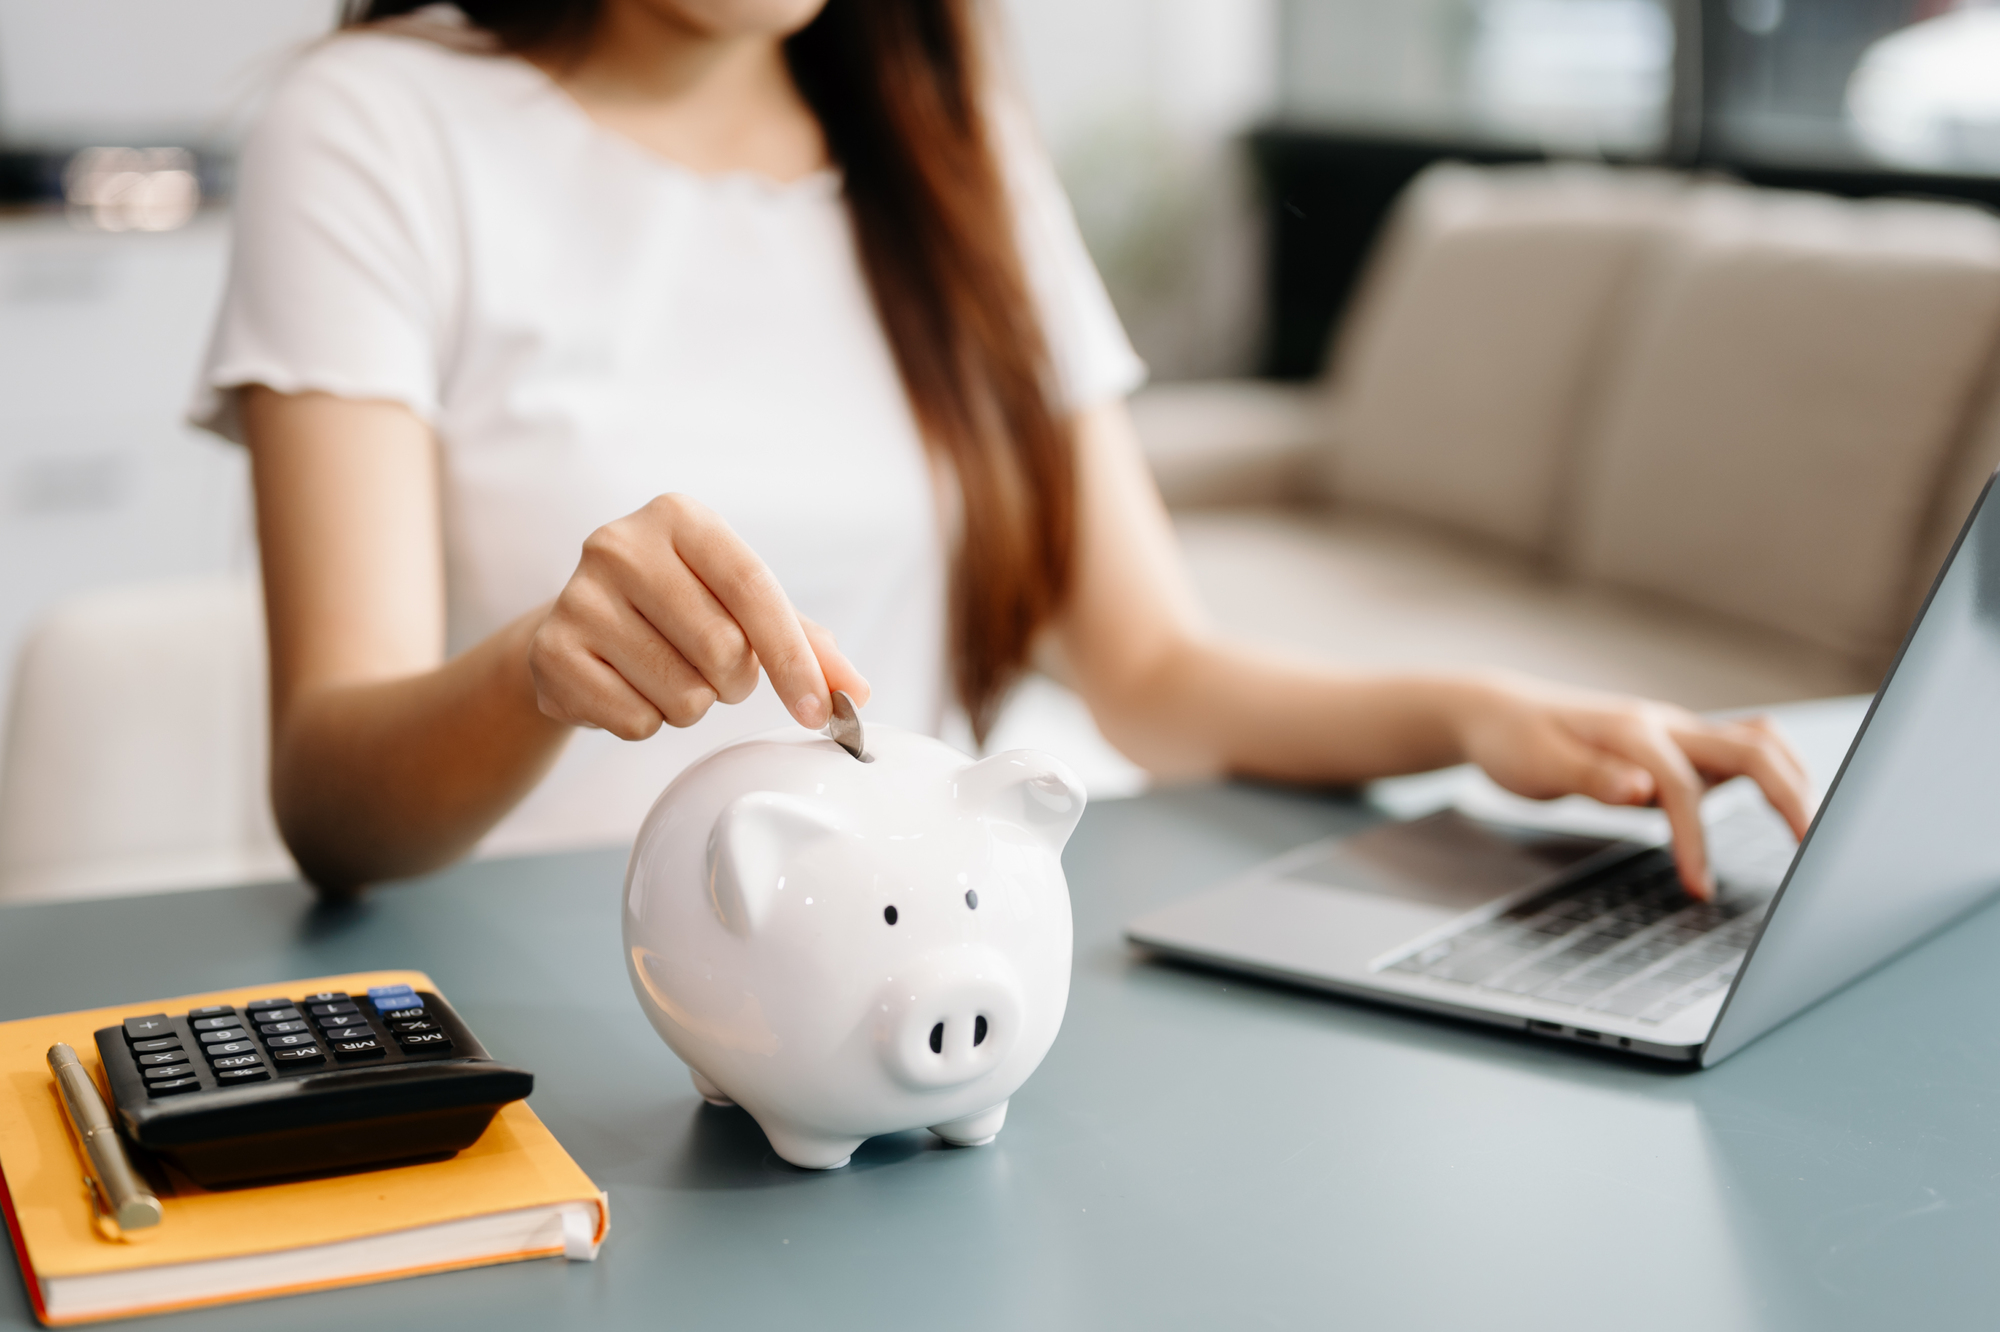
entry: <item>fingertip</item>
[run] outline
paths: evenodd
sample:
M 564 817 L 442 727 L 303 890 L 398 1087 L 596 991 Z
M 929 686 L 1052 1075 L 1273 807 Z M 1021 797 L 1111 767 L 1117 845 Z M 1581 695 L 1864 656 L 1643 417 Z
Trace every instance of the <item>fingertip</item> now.
M 801 725 L 813 729 L 826 725 L 830 714 L 830 702 L 821 699 L 817 694 L 809 694 L 797 700 L 792 709 L 794 715 Z
M 1603 783 L 1603 793 L 1597 797 L 1604 803 L 1618 805 L 1643 805 L 1652 801 L 1654 785 L 1649 775 L 1641 769 L 1623 768 L 1606 773 Z
M 1684 888 L 1688 894 L 1697 900 L 1706 903 L 1714 901 L 1717 894 L 1717 887 L 1713 875 L 1705 866 L 1697 870 L 1683 864 L 1680 870 L 1680 878 Z

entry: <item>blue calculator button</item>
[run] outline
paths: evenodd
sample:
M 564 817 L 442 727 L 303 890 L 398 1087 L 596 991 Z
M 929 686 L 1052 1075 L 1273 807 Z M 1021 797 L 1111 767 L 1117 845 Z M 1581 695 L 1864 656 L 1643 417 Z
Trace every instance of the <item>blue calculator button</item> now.
M 414 993 L 412 987 L 406 984 L 389 986 L 371 987 L 367 990 L 367 994 L 372 998 L 380 996 Z

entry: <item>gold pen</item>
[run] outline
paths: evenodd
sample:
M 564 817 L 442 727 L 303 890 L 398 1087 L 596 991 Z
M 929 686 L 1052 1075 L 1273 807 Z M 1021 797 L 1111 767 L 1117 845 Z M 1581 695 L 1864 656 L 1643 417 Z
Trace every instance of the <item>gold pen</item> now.
M 107 1221 L 116 1238 L 124 1239 L 127 1232 L 158 1226 L 163 1214 L 159 1199 L 146 1187 L 128 1160 L 110 1114 L 90 1075 L 70 1045 L 58 1043 L 48 1049 L 47 1060 L 56 1081 L 70 1123 L 88 1163 L 87 1181 L 101 1219 Z

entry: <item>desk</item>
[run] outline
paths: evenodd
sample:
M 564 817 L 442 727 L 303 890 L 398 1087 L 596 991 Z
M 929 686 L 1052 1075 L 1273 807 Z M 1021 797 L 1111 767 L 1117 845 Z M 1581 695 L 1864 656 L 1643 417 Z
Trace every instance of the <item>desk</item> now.
M 2000 1023 L 1992 959 L 2000 950 L 2000 909 L 1986 909 L 1711 1071 L 1683 1074 L 1594 1052 L 1136 960 L 1119 940 L 1123 920 L 1311 838 L 1360 827 L 1375 817 L 1355 801 L 1234 786 L 1166 791 L 1089 809 L 1067 853 L 1077 920 L 1074 992 L 1063 1033 L 991 1148 L 952 1151 L 919 1132 L 869 1142 L 845 1171 L 806 1175 L 777 1162 L 746 1115 L 702 1106 L 681 1067 L 642 1020 L 620 966 L 617 903 L 623 855 L 592 853 L 462 866 L 347 908 L 316 907 L 293 885 L 0 909 L 0 1018 L 371 967 L 426 968 L 498 1054 L 538 1073 L 533 1106 L 611 1197 L 613 1233 L 595 1265 L 546 1261 L 151 1320 L 169 1329 L 660 1329 L 1583 1328 L 1659 1329 L 1973 1327 L 2000 1321 Z M 0 1328 L 31 1325 L 12 1270 L 0 1275 Z

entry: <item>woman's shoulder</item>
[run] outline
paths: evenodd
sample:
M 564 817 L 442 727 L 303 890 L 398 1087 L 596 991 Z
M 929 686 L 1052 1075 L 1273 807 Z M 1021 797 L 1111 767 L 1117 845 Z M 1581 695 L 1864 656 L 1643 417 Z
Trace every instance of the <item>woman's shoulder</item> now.
M 503 52 L 488 34 L 464 22 L 453 7 L 438 5 L 406 17 L 341 31 L 322 39 L 299 57 L 276 90 L 265 120 L 295 125 L 360 115 L 372 121 L 406 117 L 425 108 L 475 98 L 483 87 L 519 80 L 519 63 Z

